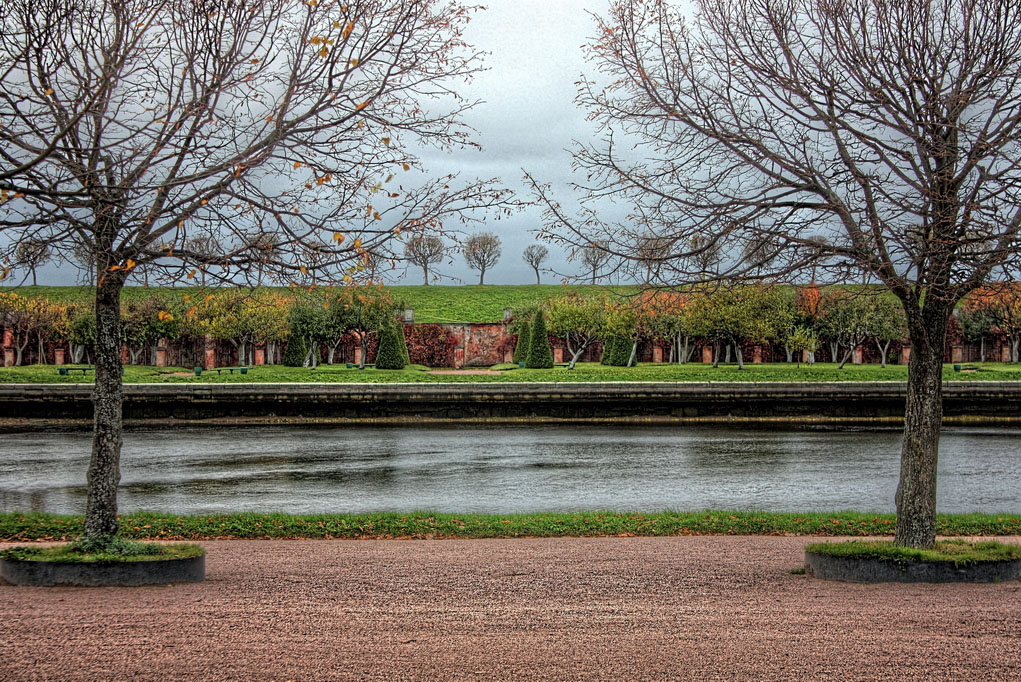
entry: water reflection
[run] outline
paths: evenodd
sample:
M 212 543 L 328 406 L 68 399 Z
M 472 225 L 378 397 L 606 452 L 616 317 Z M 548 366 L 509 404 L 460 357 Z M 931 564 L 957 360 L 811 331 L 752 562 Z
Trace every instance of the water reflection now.
M 642 510 L 719 508 L 778 510 L 834 510 L 891 511 L 899 466 L 899 431 L 769 431 L 746 429 L 636 427 L 353 428 L 309 429 L 285 428 L 184 429 L 127 432 L 122 460 L 121 510 L 153 509 L 177 513 L 212 513 L 228 511 L 347 512 L 426 509 L 444 511 L 513 512 L 592 509 Z M 0 510 L 82 512 L 85 501 L 84 481 L 89 449 L 89 435 L 24 433 L 4 436 L 6 455 L 0 458 Z M 985 511 L 1015 513 L 1021 511 L 1015 474 L 1017 429 L 946 429 L 941 444 L 939 506 L 946 512 Z

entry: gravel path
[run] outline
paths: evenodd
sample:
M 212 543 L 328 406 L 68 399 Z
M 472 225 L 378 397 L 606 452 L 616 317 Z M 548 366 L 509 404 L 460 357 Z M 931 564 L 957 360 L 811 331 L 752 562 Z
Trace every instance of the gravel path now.
M 788 573 L 802 563 L 804 538 L 734 537 L 679 537 L 675 538 L 594 538 L 438 541 L 229 541 L 209 542 L 206 583 L 136 588 L 37 588 L 0 586 L 0 680 L 440 679 L 473 680 L 582 679 L 587 680 L 740 679 L 1021 680 L 1021 584 L 965 585 L 863 585 L 826 582 Z

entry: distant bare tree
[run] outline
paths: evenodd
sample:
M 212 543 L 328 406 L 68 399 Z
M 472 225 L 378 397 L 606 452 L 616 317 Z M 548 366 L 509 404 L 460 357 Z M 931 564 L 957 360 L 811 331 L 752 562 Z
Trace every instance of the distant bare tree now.
M 405 258 L 411 263 L 423 267 L 424 285 L 428 286 L 430 278 L 430 266 L 442 261 L 447 249 L 442 239 L 435 235 L 415 235 L 408 240 L 405 247 Z
M 480 272 L 479 286 L 483 284 L 486 271 L 497 263 L 502 253 L 500 237 L 493 233 L 485 232 L 472 235 L 465 240 L 462 250 L 465 260 L 469 267 Z
M 635 249 L 635 257 L 632 262 L 642 273 L 635 272 L 636 279 L 645 284 L 663 283 L 666 273 L 662 272 L 672 247 L 670 240 L 654 234 L 645 234 L 638 237 Z
M 548 250 L 545 246 L 535 244 L 527 246 L 523 253 L 523 259 L 535 272 L 537 281 L 537 285 L 541 283 L 540 274 L 540 266 L 548 257 Z
M 479 54 L 463 44 L 462 31 L 474 9 L 452 0 L 347 0 L 343 3 L 281 0 L 211 3 L 182 0 L 83 1 L 79 0 L 4 0 L 0 16 L 0 252 L 30 238 L 45 240 L 62 253 L 81 246 L 95 262 L 97 328 L 93 444 L 84 527 L 85 539 L 103 544 L 117 532 L 116 498 L 121 444 L 120 298 L 123 284 L 137 265 L 149 263 L 182 275 L 193 263 L 218 264 L 220 279 L 300 271 L 298 255 L 309 243 L 329 250 L 329 267 L 349 266 L 414 225 L 479 220 L 489 211 L 509 208 L 510 197 L 491 182 L 463 181 L 449 174 L 392 179 L 422 165 L 412 151 L 428 144 L 441 149 L 477 147 L 460 115 L 474 104 L 456 91 L 480 67 Z M 194 235 L 215 235 L 219 254 L 191 250 Z M 247 239 L 254 231 L 269 240 L 253 244 Z
M 224 252 L 215 235 L 209 234 L 196 234 L 189 237 L 185 245 L 189 253 L 193 254 L 193 260 L 185 264 L 186 267 L 196 266 L 188 272 L 185 278 L 189 280 L 197 277 L 203 287 L 206 283 L 207 268 L 218 260 L 218 255 Z
M 603 248 L 598 245 L 590 245 L 584 247 L 582 251 L 582 262 L 591 276 L 591 283 L 593 286 L 596 284 L 598 272 L 611 258 L 611 254 Z
M 79 273 L 78 281 L 90 286 L 94 286 L 96 282 L 96 257 L 89 245 L 82 243 L 71 243 L 69 252 L 65 254 L 65 258 L 79 269 Z
M 268 232 L 261 232 L 242 237 L 241 241 L 248 261 L 253 265 L 248 271 L 256 286 L 262 286 L 267 270 L 271 268 L 273 263 L 279 260 L 282 247 L 276 235 Z M 296 253 L 299 263 L 299 268 L 304 267 L 299 258 L 306 253 L 303 248 Z
M 723 257 L 724 246 L 720 239 L 716 239 L 709 235 L 695 234 L 690 237 L 686 245 L 692 270 L 699 279 L 709 279 L 717 272 Z
M 706 279 L 781 279 L 815 266 L 837 279 L 864 273 L 896 295 L 904 309 L 911 346 L 897 511 L 896 543 L 913 547 L 931 547 L 935 539 L 937 458 L 942 410 L 942 362 L 950 316 L 957 302 L 999 272 L 1017 276 L 1021 236 L 1021 6 L 1014 0 L 882 0 L 695 0 L 693 8 L 663 0 L 614 0 L 589 49 L 601 77 L 581 81 L 579 101 L 602 128 L 596 143 L 578 148 L 574 163 L 588 178 L 581 217 L 567 216 L 545 186 L 532 182 L 546 209 L 546 235 L 580 247 L 601 239 L 622 258 L 642 261 L 641 238 L 653 232 L 671 246 L 659 269 L 663 280 L 678 285 Z M 728 247 L 718 269 L 709 274 L 697 261 L 694 238 L 709 236 Z M 627 219 L 613 225 L 601 220 L 594 203 L 610 199 L 633 206 Z
M 31 273 L 33 287 L 37 285 L 37 268 L 49 260 L 52 254 L 51 248 L 47 242 L 36 239 L 27 239 L 19 243 L 15 251 L 15 264 L 20 267 L 26 269 Z

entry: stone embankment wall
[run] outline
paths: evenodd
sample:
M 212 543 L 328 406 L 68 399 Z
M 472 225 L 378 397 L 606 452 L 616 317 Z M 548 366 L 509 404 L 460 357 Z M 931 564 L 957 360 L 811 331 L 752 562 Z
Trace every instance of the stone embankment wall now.
M 646 383 L 353 384 L 125 384 L 124 417 L 129 420 L 171 420 L 194 421 L 234 419 L 297 421 L 316 421 L 433 419 L 444 420 L 525 418 L 580 420 L 617 418 L 694 419 L 801 420 L 815 418 L 866 421 L 902 417 L 906 390 L 901 383 L 847 383 Z M 0 385 L 0 414 L 8 420 L 87 420 L 92 417 L 91 385 L 19 385 Z M 1021 385 L 1014 382 L 947 383 L 944 390 L 944 408 L 946 416 L 997 419 L 1021 417 Z

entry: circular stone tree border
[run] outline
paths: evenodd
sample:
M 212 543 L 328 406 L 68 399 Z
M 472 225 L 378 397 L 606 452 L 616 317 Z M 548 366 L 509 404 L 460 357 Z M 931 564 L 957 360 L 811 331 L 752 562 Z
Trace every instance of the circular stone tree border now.
M 869 583 L 888 582 L 919 582 L 938 583 L 961 582 L 1008 582 L 1021 578 L 1021 559 L 977 562 L 964 565 L 956 565 L 951 561 L 927 561 L 901 562 L 872 558 L 834 556 L 805 551 L 805 571 L 807 575 L 826 580 Z
M 92 563 L 66 563 L 51 561 L 0 559 L 0 577 L 13 585 L 36 586 L 136 586 L 156 584 L 199 582 L 205 579 L 205 554 L 198 556 L 174 559 Z

